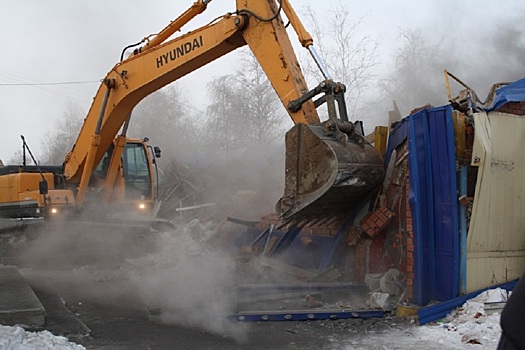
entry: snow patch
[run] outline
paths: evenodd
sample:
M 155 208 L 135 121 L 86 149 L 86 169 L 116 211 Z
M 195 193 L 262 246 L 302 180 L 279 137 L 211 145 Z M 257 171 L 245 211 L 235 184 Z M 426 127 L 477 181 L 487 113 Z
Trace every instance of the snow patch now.
M 434 325 L 423 326 L 419 330 L 432 340 L 442 340 L 446 343 L 458 345 L 464 344 L 467 345 L 477 344 L 485 346 L 496 346 L 501 335 L 500 318 L 500 314 L 496 312 L 488 315 L 485 309 L 485 303 L 507 302 L 509 294 L 506 290 L 499 288 L 488 290 L 483 292 L 476 297 L 465 302 L 461 307 L 453 311 L 443 320 Z
M 52 335 L 49 331 L 33 332 L 25 331 L 24 329 L 18 326 L 4 326 L 0 325 L 0 349 L 7 350 L 31 350 L 35 349 L 44 350 L 79 350 L 86 348 L 76 343 L 69 342 L 65 337 Z

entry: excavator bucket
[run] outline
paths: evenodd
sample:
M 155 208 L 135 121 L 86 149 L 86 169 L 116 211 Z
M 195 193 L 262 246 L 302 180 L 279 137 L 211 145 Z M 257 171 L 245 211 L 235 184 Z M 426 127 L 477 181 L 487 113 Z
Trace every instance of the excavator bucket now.
M 309 220 L 332 217 L 351 212 L 359 207 L 376 192 L 383 180 L 384 174 L 384 169 L 382 157 L 374 147 L 366 142 L 358 143 L 350 141 L 342 142 L 331 136 L 327 136 L 321 125 L 312 125 L 298 124 L 286 133 L 285 191 L 284 195 L 277 204 L 277 211 L 285 222 L 298 221 L 305 219 Z

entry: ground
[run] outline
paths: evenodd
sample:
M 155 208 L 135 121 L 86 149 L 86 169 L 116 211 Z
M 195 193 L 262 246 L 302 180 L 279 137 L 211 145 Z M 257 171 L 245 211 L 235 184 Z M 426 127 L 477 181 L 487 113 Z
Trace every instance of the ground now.
M 37 229 L 5 230 L 0 233 L 1 263 L 5 265 L 16 265 L 32 287 L 46 309 L 46 325 L 33 331 L 47 330 L 55 335 L 64 336 L 88 349 L 347 349 L 496 349 L 499 333 L 498 316 L 483 317 L 458 325 L 450 323 L 420 327 L 412 320 L 389 316 L 379 319 L 322 320 L 299 322 L 292 321 L 278 322 L 241 323 L 225 319 L 232 310 L 233 300 L 230 287 L 235 283 L 235 262 L 223 253 L 213 252 L 203 247 L 208 233 L 204 224 L 198 229 L 155 232 L 134 228 L 89 226 L 88 231 L 81 229 L 84 225 L 69 224 L 63 225 L 47 225 Z M 482 344 L 466 343 L 470 331 Z

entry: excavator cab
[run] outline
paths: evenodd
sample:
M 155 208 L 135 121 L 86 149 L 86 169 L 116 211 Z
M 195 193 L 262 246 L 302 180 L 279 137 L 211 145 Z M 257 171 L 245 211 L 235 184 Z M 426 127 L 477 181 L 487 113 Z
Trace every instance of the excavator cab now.
M 160 149 L 157 147 L 153 148 L 147 144 L 148 138 L 140 139 L 126 138 L 126 140 L 114 178 L 113 184 L 106 188 L 106 193 L 110 190 L 112 194 L 107 197 L 107 203 L 117 203 L 119 211 L 123 211 L 127 212 L 132 211 L 142 213 L 149 213 L 154 207 L 157 191 L 158 184 L 156 180 L 157 176 L 156 158 L 160 157 Z M 110 168 L 111 160 L 115 153 L 115 145 L 112 143 L 93 172 L 94 178 L 101 183 L 96 187 L 103 187 L 102 182 L 107 181 L 111 172 Z
M 152 170 L 150 167 L 147 146 L 139 142 L 135 143 L 128 142 L 125 147 L 122 159 L 125 182 L 125 200 L 143 200 L 152 198 L 154 184 Z

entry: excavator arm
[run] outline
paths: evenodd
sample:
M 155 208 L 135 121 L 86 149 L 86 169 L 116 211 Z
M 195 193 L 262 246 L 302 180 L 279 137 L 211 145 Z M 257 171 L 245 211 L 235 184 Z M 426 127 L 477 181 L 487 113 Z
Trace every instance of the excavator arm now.
M 358 159 L 361 168 L 369 162 L 375 170 L 374 180 L 361 187 L 360 192 L 368 192 L 376 186 L 382 176 L 376 168 L 377 159 L 363 152 L 363 140 L 353 129 L 353 125 L 347 120 L 343 97 L 344 85 L 332 82 L 312 47 L 312 39 L 304 28 L 287 0 L 237 0 L 237 12 L 225 15 L 213 23 L 166 41 L 172 35 L 195 16 L 203 11 L 211 0 L 197 0 L 190 9 L 180 16 L 134 54 L 114 66 L 104 79 L 95 97 L 73 149 L 67 156 L 64 165 L 64 174 L 68 182 L 78 184 L 77 203 L 81 206 L 87 189 L 89 178 L 118 133 L 129 117 L 133 109 L 143 98 L 220 57 L 240 47 L 248 45 L 260 64 L 280 99 L 296 125 L 308 125 L 314 128 L 292 130 L 287 137 L 287 157 L 293 158 L 287 164 L 287 188 L 280 207 L 281 215 L 291 218 L 313 203 L 338 181 L 338 185 L 349 183 L 347 171 L 344 179 L 339 179 L 340 173 L 338 163 L 339 153 L 359 153 Z M 296 31 L 303 46 L 307 47 L 316 60 L 327 80 L 314 89 L 309 90 L 301 70 L 281 16 L 283 10 Z M 327 102 L 331 121 L 321 123 L 315 106 Z M 308 201 L 301 197 L 301 193 L 312 192 L 315 186 L 316 194 L 307 194 Z M 314 103 L 313 97 L 321 93 L 326 95 Z M 339 107 L 338 114 L 345 117 L 337 120 L 336 101 Z M 345 148 L 348 143 L 353 145 L 351 149 Z M 309 158 L 306 164 L 301 159 Z M 329 143 L 341 143 L 334 146 Z

